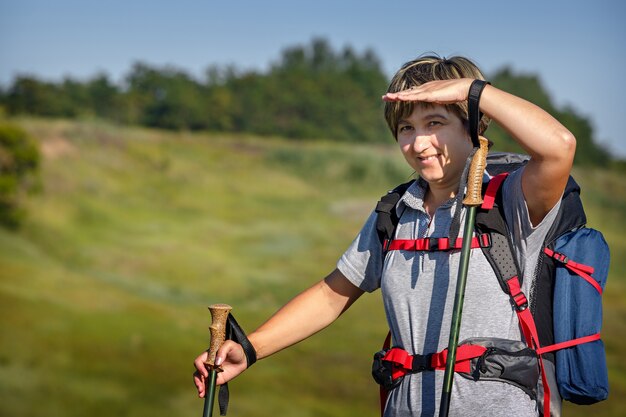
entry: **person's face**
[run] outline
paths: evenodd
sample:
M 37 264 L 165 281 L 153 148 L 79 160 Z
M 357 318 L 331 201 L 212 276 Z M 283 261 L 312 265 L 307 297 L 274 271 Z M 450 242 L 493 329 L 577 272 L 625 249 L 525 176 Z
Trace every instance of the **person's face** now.
M 424 106 L 416 102 L 412 113 L 407 117 L 400 120 L 398 126 L 397 140 L 403 154 L 410 166 L 425 180 L 432 186 L 449 187 L 458 185 L 467 158 L 471 152 L 473 146 L 461 119 L 454 113 L 448 110 L 445 106 L 436 104 Z

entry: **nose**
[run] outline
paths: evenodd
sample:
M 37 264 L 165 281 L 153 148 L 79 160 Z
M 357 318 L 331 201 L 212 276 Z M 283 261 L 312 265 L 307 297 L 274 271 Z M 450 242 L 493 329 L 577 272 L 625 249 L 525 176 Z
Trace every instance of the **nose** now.
M 418 154 L 423 152 L 432 146 L 431 137 L 430 135 L 418 134 L 417 134 L 414 139 L 412 146 L 414 152 Z

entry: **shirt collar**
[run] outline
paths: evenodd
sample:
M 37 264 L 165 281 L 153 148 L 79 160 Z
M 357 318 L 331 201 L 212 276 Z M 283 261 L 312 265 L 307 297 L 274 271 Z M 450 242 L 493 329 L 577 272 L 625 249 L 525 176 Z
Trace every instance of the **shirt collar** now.
M 428 183 L 421 178 L 418 178 L 407 190 L 400 200 L 400 202 L 413 209 L 426 212 L 423 203 L 426 192 L 428 188 Z M 455 198 L 451 198 L 439 207 L 442 208 L 446 208 L 452 206 L 456 200 Z M 483 183 L 488 182 L 491 177 L 485 172 L 483 176 Z

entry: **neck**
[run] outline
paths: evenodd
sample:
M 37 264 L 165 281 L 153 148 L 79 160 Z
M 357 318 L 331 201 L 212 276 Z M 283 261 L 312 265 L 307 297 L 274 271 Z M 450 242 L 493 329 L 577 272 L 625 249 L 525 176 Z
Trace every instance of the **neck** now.
M 424 202 L 424 206 L 428 214 L 432 217 L 435 213 L 438 207 L 447 201 L 455 196 L 458 190 L 458 184 L 453 187 L 433 187 L 430 183 L 425 196 Z

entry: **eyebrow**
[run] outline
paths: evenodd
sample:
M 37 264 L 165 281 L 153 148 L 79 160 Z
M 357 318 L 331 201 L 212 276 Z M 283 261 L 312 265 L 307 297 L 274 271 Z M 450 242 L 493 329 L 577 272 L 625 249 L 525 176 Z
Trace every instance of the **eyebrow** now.
M 434 112 L 436 113 L 429 113 L 422 117 L 422 120 L 426 120 L 426 121 L 434 119 L 439 119 L 437 118 L 448 120 L 449 118 L 446 114 L 438 112 Z M 402 118 L 398 120 L 398 124 L 406 123 L 410 123 L 410 121 L 406 118 Z

